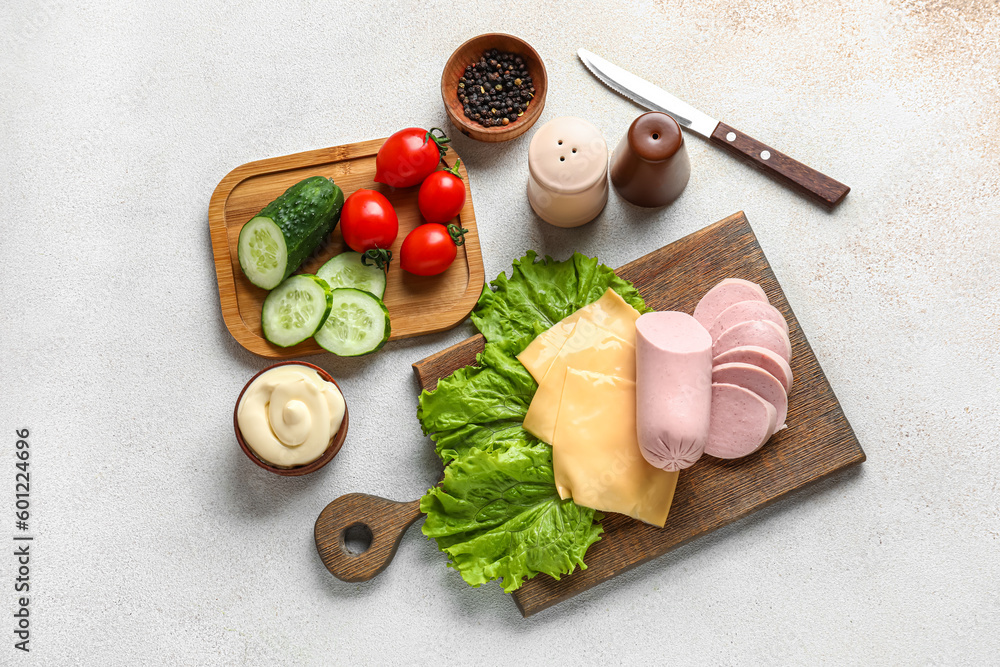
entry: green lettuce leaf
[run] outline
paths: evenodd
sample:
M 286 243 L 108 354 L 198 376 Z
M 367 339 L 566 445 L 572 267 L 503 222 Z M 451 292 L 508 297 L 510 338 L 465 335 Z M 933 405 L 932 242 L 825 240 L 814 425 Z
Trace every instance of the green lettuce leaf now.
M 594 520 L 594 511 L 560 499 L 554 485 L 550 447 L 536 441 L 515 443 L 497 454 L 474 449 L 455 459 L 446 467 L 444 481 L 421 499 L 421 510 L 427 514 L 423 530 L 426 536 L 437 538 L 439 548 L 447 553 L 465 581 L 475 587 L 495 579 L 501 579 L 505 592 L 513 591 L 539 572 L 546 572 L 558 579 L 560 574 L 572 572 L 575 567 L 585 568 L 584 555 L 591 544 L 598 540 L 602 529 Z
M 508 443 L 534 438 L 522 428 L 523 420 L 537 387 L 530 373 L 513 357 L 500 351 L 495 345 L 489 342 L 477 357 L 477 365 L 465 367 L 440 380 L 435 391 L 423 391 L 419 399 L 418 417 L 425 434 L 429 434 L 436 444 L 436 451 L 446 464 L 456 456 L 474 447 L 488 451 L 505 448 Z
M 468 424 L 481 424 L 510 419 L 523 419 L 537 386 L 529 372 L 514 358 L 501 352 L 495 345 L 489 342 L 477 357 L 477 365 L 465 367 L 440 380 L 435 390 L 422 392 L 418 409 L 418 416 L 425 434 L 456 428 Z
M 635 288 L 596 260 L 577 254 L 565 261 L 538 260 L 531 251 L 515 262 L 511 277 L 501 274 L 481 295 L 471 319 L 488 341 L 475 364 L 456 371 L 419 397 L 418 419 L 446 467 L 444 481 L 421 498 L 421 509 L 426 515 L 423 533 L 434 538 L 467 583 L 474 586 L 499 578 L 506 593 L 517 589 L 526 580 L 541 572 L 557 578 L 584 566 L 583 556 L 602 531 L 599 513 L 559 499 L 554 483 L 551 448 L 523 430 L 523 420 L 538 385 L 515 357 L 539 334 L 578 309 L 600 298 L 610 286 L 641 313 L 648 310 Z
M 435 449 L 444 464 L 448 464 L 452 460 L 474 448 L 488 452 L 501 451 L 515 443 L 535 440 L 534 436 L 523 429 L 523 418 L 503 420 L 482 424 L 468 424 L 452 430 L 435 433 L 431 436 L 435 443 Z
M 486 339 L 515 357 L 539 334 L 570 314 L 601 297 L 610 286 L 627 302 L 641 312 L 648 310 L 637 290 L 627 281 L 617 276 L 609 267 L 599 264 L 598 260 L 576 253 L 567 261 L 556 261 L 547 256 L 541 261 L 536 261 L 537 254 L 530 250 L 524 257 L 514 262 L 512 275 L 509 279 L 503 273 L 491 284 L 494 291 L 485 290 L 471 315 L 472 321 Z

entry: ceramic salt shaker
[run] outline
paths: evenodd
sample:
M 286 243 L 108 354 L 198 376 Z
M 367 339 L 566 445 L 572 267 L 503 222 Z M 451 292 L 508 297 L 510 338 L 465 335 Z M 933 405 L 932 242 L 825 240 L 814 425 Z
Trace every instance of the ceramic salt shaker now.
M 658 207 L 671 203 L 680 195 L 689 180 L 690 164 L 680 127 L 672 117 L 663 112 L 648 112 L 635 119 L 616 149 L 610 171 L 611 182 L 622 197 L 635 205 L 646 207 Z
M 599 214 L 607 202 L 608 194 L 607 174 L 608 160 L 607 144 L 597 127 L 582 119 L 573 117 L 562 117 L 551 120 L 534 133 L 528 149 L 529 175 L 527 191 L 532 208 L 546 222 L 559 227 L 576 227 L 591 221 Z

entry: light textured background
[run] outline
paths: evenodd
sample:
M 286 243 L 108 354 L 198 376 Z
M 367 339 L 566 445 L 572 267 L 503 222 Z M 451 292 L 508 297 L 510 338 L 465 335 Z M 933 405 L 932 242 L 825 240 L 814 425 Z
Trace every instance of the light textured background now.
M 0 541 L 12 531 L 14 428 L 32 429 L 32 661 L 38 664 L 208 664 L 609 663 L 677 661 L 683 664 L 995 664 L 1000 654 L 1000 376 L 998 357 L 1000 28 L 993 0 L 838 2 L 561 2 L 386 5 L 284 0 L 256 3 L 105 3 L 29 0 L 0 7 L 0 253 L 0 508 Z M 446 57 L 465 38 L 496 29 L 528 38 L 546 60 L 551 87 L 542 121 L 567 113 L 590 119 L 614 146 L 639 109 L 597 84 L 575 58 L 575 48 L 588 47 L 853 187 L 846 203 L 830 215 L 688 134 L 694 176 L 681 200 L 665 210 L 641 211 L 613 196 L 601 218 L 578 230 L 556 230 L 533 217 L 524 195 L 528 137 L 498 147 L 455 139 L 469 167 L 488 276 L 494 276 L 529 247 L 561 258 L 577 249 L 617 266 L 738 210 L 745 210 L 868 456 L 867 463 L 526 621 L 496 585 L 469 589 L 415 526 L 389 569 L 367 585 L 342 584 L 326 573 L 313 547 L 312 524 L 325 503 L 351 490 L 411 500 L 437 478 L 436 461 L 415 420 L 417 388 L 409 364 L 469 335 L 470 327 L 393 344 L 367 360 L 311 357 L 341 380 L 352 410 L 350 439 L 333 465 L 306 479 L 277 478 L 249 464 L 233 440 L 231 413 L 237 392 L 267 362 L 237 346 L 222 324 L 208 231 L 207 204 L 215 185 L 231 168 L 250 160 L 389 135 L 400 127 L 446 125 L 437 82 Z M 13 558 L 0 555 L 0 663 L 12 665 Z

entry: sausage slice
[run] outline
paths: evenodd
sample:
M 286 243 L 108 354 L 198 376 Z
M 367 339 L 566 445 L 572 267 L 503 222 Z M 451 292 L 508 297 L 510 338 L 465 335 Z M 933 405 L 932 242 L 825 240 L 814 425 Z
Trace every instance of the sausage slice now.
M 787 394 L 790 393 L 793 381 L 793 376 L 791 368 L 785 360 L 773 351 L 757 346 L 740 346 L 727 351 L 715 357 L 713 361 L 713 367 L 729 363 L 746 363 L 755 365 L 770 373 L 781 383 Z
M 694 311 L 694 317 L 704 328 L 709 329 L 714 321 L 726 308 L 743 301 L 761 301 L 768 304 L 767 296 L 761 287 L 755 283 L 742 279 L 730 278 L 722 281 L 706 293 L 699 302 Z
M 718 356 L 736 347 L 752 345 L 766 348 L 777 354 L 787 362 L 791 360 L 791 348 L 788 336 L 780 327 L 772 322 L 758 320 L 738 324 L 728 329 L 720 335 L 713 345 L 713 355 Z
M 762 447 L 775 431 L 777 413 L 772 405 L 753 392 L 735 385 L 719 383 L 712 385 L 712 399 L 711 422 L 705 453 L 718 458 L 727 459 L 739 458 L 753 453 Z
M 712 380 L 714 384 L 723 383 L 737 385 L 753 392 L 772 405 L 776 411 L 776 431 L 784 427 L 788 406 L 788 400 L 786 392 L 780 382 L 771 374 L 755 365 L 743 363 L 728 363 L 713 367 Z
M 773 305 L 760 301 L 743 301 L 726 308 L 713 322 L 708 331 L 714 341 L 726 330 L 736 325 L 747 321 L 764 320 L 774 322 L 787 334 L 788 330 L 788 325 L 781 313 Z

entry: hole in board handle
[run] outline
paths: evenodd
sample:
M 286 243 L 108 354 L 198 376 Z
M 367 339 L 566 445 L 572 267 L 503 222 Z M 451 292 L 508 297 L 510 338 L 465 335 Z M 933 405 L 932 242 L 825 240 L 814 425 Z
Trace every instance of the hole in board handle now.
M 367 525 L 360 523 L 355 523 L 345 529 L 342 534 L 343 544 L 343 549 L 348 556 L 357 556 L 361 555 L 370 549 L 373 539 L 373 535 L 371 530 Z

